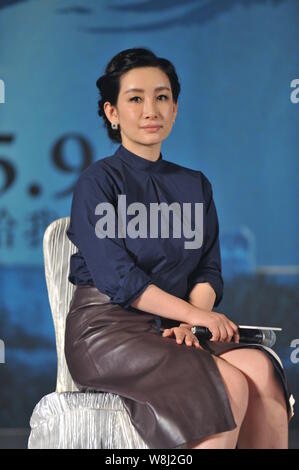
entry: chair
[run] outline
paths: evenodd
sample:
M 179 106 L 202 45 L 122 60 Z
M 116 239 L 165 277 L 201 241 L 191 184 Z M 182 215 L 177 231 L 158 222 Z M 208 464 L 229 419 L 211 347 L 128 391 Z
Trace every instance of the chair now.
M 69 216 L 53 221 L 46 229 L 43 240 L 43 250 L 46 282 L 49 300 L 55 331 L 57 355 L 57 375 L 56 390 L 43 397 L 35 406 L 30 421 L 30 433 L 28 443 L 28 449 L 46 448 L 123 449 L 144 449 L 148 448 L 132 424 L 128 413 L 118 395 L 105 392 L 80 392 L 73 381 L 68 369 L 64 353 L 64 342 L 65 322 L 73 292 L 76 287 L 68 281 L 70 256 L 78 250 L 68 238 L 66 234 L 70 220 Z

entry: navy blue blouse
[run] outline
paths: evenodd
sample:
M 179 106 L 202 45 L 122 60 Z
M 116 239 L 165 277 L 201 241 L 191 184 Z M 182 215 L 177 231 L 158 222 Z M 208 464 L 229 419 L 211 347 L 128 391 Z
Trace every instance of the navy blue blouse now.
M 74 188 L 71 210 L 70 223 L 67 233 L 68 237 L 79 250 L 71 256 L 70 265 L 69 281 L 75 284 L 93 285 L 110 297 L 110 303 L 118 304 L 127 309 L 131 309 L 130 305 L 150 284 L 154 284 L 165 291 L 187 301 L 190 292 L 196 283 L 209 282 L 216 294 L 215 307 L 219 304 L 223 295 L 223 281 L 221 273 L 221 265 L 218 218 L 214 202 L 211 183 L 201 171 L 193 170 L 166 160 L 160 155 L 158 160 L 154 162 L 140 156 L 120 145 L 115 153 L 93 163 L 82 172 Z M 153 227 L 150 208 L 150 203 L 163 204 L 170 208 L 173 202 L 178 203 L 181 216 L 185 213 L 183 203 L 191 203 L 191 230 L 195 229 L 195 203 L 203 203 L 203 213 L 200 219 L 203 233 L 203 242 L 199 248 L 186 249 L 185 242 L 195 240 L 189 235 L 185 238 L 183 227 L 181 237 L 174 236 L 173 228 L 174 214 L 169 209 L 169 235 L 161 230 L 161 218 L 157 227 L 157 237 L 153 236 Z M 130 236 L 118 237 L 118 195 L 126 195 L 126 219 L 122 225 L 126 231 L 139 211 L 135 212 L 134 207 L 128 210 L 129 205 L 138 202 L 144 205 L 143 221 L 147 220 L 146 231 L 134 238 L 130 230 Z M 110 203 L 110 207 L 115 211 L 115 236 L 103 238 L 98 236 L 97 224 L 107 213 L 95 209 L 99 203 Z M 136 230 L 141 230 L 137 223 Z

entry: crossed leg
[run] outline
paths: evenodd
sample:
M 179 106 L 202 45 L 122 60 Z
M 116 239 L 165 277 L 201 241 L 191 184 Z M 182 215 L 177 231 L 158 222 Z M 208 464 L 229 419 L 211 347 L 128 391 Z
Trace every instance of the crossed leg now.
M 248 407 L 240 429 L 237 445 L 238 448 L 261 449 L 265 448 L 270 449 L 288 449 L 288 418 L 284 392 L 279 378 L 270 359 L 261 350 L 246 348 L 242 348 L 225 352 L 220 355 L 226 361 L 241 371 L 247 379 L 249 390 Z
M 249 388 L 247 380 L 244 374 L 225 360 L 217 356 L 212 355 L 223 381 L 231 407 L 232 412 L 236 425 L 234 429 L 227 431 L 213 434 L 198 441 L 189 441 L 186 448 L 205 449 L 232 449 L 236 448 L 241 424 L 242 424 L 246 411 L 248 403 Z
M 282 385 L 271 361 L 266 354 L 256 349 L 242 348 L 225 352 L 214 357 L 225 384 L 237 425 L 237 429 L 214 435 L 199 441 L 189 442 L 187 448 L 235 448 L 258 449 L 288 449 L 288 420 L 286 404 Z

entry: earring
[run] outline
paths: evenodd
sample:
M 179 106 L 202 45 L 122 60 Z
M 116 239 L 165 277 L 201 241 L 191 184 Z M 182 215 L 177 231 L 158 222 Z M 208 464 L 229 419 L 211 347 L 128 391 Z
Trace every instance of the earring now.
M 117 128 L 118 130 L 118 124 L 116 123 L 112 123 L 111 125 L 112 129 L 116 130 Z

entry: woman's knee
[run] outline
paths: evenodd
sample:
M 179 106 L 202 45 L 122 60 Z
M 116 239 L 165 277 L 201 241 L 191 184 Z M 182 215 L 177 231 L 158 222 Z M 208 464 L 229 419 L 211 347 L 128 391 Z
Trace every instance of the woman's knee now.
M 229 364 L 224 360 L 216 356 L 212 355 L 212 356 L 215 361 L 219 371 L 223 379 L 224 385 L 227 391 L 228 395 L 232 408 L 235 419 L 238 425 L 242 421 L 245 415 L 247 409 L 249 397 L 249 385 L 246 376 L 239 370 L 233 366 Z
M 246 377 L 248 381 L 251 395 L 263 395 L 272 393 L 273 385 L 275 385 L 278 380 L 274 365 L 265 352 L 250 348 L 241 348 L 235 350 L 229 351 L 223 354 L 223 359 L 230 364 L 241 371 Z

